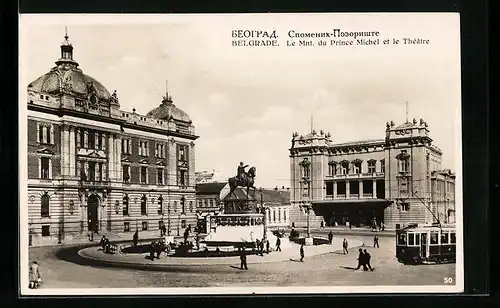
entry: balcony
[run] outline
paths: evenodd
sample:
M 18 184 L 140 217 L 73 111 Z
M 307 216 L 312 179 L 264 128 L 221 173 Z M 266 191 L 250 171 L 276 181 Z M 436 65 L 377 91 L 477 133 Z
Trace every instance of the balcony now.
M 98 188 L 104 188 L 109 186 L 109 181 L 98 181 L 84 180 L 80 180 L 79 182 L 80 186 Z
M 376 173 L 357 173 L 345 174 L 330 175 L 326 177 L 333 177 L 333 179 L 338 180 L 360 179 L 368 179 L 381 178 L 385 177 L 383 172 L 378 172 Z

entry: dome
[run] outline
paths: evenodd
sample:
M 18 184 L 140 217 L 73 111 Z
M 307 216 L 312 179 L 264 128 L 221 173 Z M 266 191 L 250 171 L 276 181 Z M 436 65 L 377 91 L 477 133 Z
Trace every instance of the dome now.
M 99 82 L 90 76 L 83 74 L 82 70 L 78 68 L 78 64 L 73 58 L 73 47 L 69 40 L 67 33 L 66 33 L 64 41 L 60 47 L 61 49 L 61 58 L 55 62 L 57 66 L 53 68 L 47 73 L 34 81 L 28 85 L 28 90 L 39 92 L 55 94 L 64 92 L 86 97 L 90 94 L 94 94 L 99 100 L 107 101 L 111 101 L 111 96 L 108 90 Z
M 168 97 L 163 100 L 160 106 L 148 112 L 146 116 L 149 117 L 155 118 L 155 119 L 168 121 L 172 119 L 189 123 L 191 123 L 191 120 L 188 114 L 174 105 L 170 97 Z
M 93 91 L 99 100 L 109 101 L 111 98 L 109 91 L 99 82 L 93 78 L 83 73 L 82 70 L 75 67 L 68 67 L 63 65 L 59 65 L 46 74 L 40 77 L 28 85 L 28 89 L 34 91 L 54 94 L 62 92 L 63 88 L 68 89 L 73 93 L 80 96 L 88 96 Z

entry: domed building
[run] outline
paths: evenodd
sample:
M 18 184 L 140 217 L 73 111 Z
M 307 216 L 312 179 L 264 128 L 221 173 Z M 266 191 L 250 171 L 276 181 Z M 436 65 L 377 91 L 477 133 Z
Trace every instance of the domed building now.
M 144 115 L 121 110 L 117 92 L 112 93 L 101 83 L 85 73 L 73 57 L 73 47 L 67 35 L 61 46 L 61 56 L 50 71 L 27 85 L 28 123 L 28 192 L 29 240 L 30 246 L 89 241 L 95 234 L 130 238 L 137 229 L 141 238 L 157 237 L 164 225 L 170 235 L 182 235 L 188 226 L 196 224 L 195 179 L 195 133 L 194 126 L 188 114 L 175 105 L 167 92 L 160 105 Z

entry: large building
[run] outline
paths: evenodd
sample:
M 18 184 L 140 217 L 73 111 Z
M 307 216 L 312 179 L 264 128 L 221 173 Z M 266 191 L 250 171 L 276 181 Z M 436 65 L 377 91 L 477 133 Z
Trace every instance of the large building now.
M 414 119 L 397 126 L 392 121 L 386 124 L 385 139 L 333 144 L 330 133 L 312 131 L 306 135 L 293 134 L 290 152 L 292 221 L 297 226 L 305 226 L 309 215 L 309 224 L 318 227 L 323 220 L 327 226 L 369 226 L 376 222 L 379 226 L 382 221 L 388 229 L 392 229 L 405 224 L 416 223 L 448 222 L 450 216 L 454 211 L 454 175 L 449 170 L 445 173 L 441 172 L 441 150 L 432 144 L 427 123 L 423 120 Z
M 175 105 L 167 92 L 160 105 L 145 115 L 121 110 L 116 91 L 112 94 L 97 80 L 85 74 L 73 58 L 73 47 L 66 35 L 61 47 L 61 57 L 50 71 L 27 86 L 28 122 L 28 205 L 30 245 L 65 243 L 84 239 L 91 234 L 100 233 L 132 234 L 136 230 L 158 234 L 158 230 L 163 224 L 167 225 L 172 235 L 181 234 L 188 225 L 196 223 L 195 173 L 195 142 L 197 138 L 191 118 Z

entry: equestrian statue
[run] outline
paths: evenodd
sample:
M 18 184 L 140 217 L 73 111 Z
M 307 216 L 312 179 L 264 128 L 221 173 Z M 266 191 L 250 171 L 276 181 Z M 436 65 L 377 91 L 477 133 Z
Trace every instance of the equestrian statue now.
M 241 162 L 237 169 L 237 175 L 228 179 L 228 181 L 230 188 L 230 196 L 232 195 L 237 187 L 246 187 L 247 191 L 247 197 L 250 188 L 254 188 L 254 193 L 256 189 L 254 185 L 254 181 L 256 169 L 253 165 L 246 173 L 245 169 L 250 166 L 243 164 L 245 163 Z

